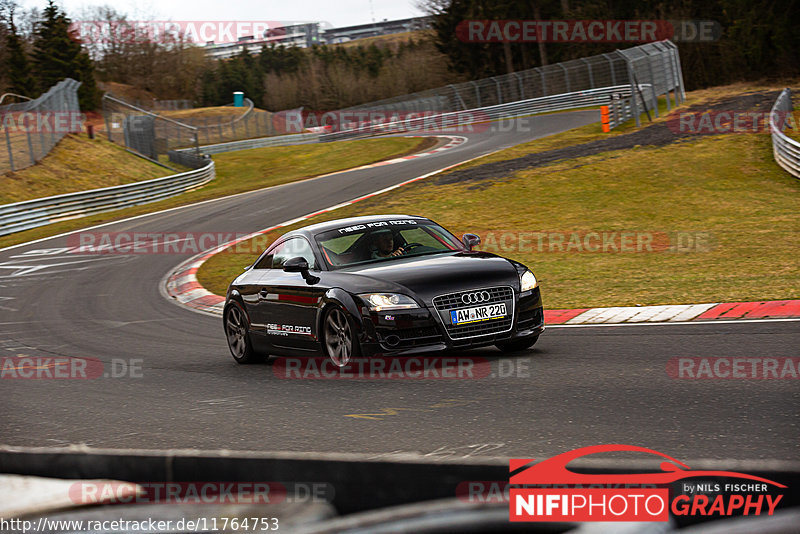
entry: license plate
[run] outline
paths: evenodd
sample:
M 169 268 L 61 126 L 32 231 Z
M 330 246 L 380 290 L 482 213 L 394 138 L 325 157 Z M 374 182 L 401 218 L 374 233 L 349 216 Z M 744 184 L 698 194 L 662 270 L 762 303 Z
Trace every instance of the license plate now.
M 457 325 L 478 322 L 500 318 L 506 315 L 506 303 L 493 304 L 450 311 L 452 325 Z

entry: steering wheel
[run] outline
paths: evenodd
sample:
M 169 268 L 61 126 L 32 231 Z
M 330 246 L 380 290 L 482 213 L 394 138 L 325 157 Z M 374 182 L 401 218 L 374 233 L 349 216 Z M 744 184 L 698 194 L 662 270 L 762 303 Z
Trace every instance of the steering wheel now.
M 408 243 L 400 248 L 403 248 L 404 254 L 409 252 L 412 249 L 417 247 L 424 246 L 423 244 L 416 242 L 412 242 L 414 243 Z

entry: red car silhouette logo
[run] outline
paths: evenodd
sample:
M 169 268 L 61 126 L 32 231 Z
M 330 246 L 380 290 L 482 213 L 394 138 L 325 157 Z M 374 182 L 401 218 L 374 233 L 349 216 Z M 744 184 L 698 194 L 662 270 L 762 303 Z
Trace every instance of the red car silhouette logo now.
M 642 447 L 620 444 L 610 444 L 579 448 L 539 462 L 510 477 L 510 484 L 521 485 L 562 484 L 576 485 L 605 484 L 668 484 L 682 479 L 694 477 L 734 477 L 767 483 L 783 489 L 787 487 L 774 481 L 751 475 L 729 471 L 703 470 L 694 470 L 676 459 L 657 451 Z M 668 460 L 659 464 L 662 472 L 631 474 L 589 474 L 573 472 L 565 467 L 571 461 L 584 456 L 604 452 L 641 452 L 656 455 Z M 530 459 L 512 459 L 510 463 L 510 472 L 514 472 L 536 460 Z

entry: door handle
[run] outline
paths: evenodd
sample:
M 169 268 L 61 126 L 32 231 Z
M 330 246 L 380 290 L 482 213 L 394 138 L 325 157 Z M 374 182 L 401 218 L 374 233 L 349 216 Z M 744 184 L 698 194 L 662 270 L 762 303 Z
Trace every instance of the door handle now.
M 267 298 L 268 294 L 268 290 L 266 289 L 261 289 L 259 293 L 262 298 Z

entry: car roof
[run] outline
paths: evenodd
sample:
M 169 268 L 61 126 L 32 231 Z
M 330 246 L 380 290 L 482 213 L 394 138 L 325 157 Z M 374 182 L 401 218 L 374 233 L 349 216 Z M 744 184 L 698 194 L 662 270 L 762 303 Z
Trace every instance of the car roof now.
M 429 220 L 419 216 L 396 214 L 389 215 L 378 215 L 354 217 L 333 220 L 319 223 L 300 228 L 286 234 L 286 236 L 295 235 L 302 235 L 311 236 L 331 230 L 371 222 L 408 219 L 417 220 Z

